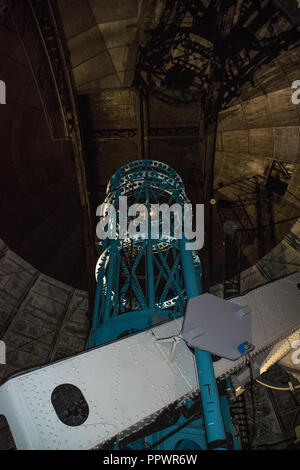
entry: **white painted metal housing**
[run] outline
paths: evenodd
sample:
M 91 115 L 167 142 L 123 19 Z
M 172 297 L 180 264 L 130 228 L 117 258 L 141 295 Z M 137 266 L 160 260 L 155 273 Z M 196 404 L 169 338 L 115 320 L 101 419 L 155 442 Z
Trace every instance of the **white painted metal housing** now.
M 180 334 L 182 323 L 181 319 L 167 322 L 152 329 L 82 353 L 70 358 L 13 377 L 0 387 L 0 413 L 6 416 L 8 422 L 18 449 L 90 449 L 114 436 L 136 429 L 171 403 L 188 397 L 199 389 L 193 355 L 182 339 L 178 341 L 173 361 L 169 361 L 173 341 L 160 342 L 155 339 L 176 336 Z M 297 285 L 300 281 L 300 273 L 296 273 L 284 279 L 270 283 L 232 301 L 242 306 L 248 305 L 252 311 L 252 337 L 255 349 L 251 354 L 255 356 L 283 339 L 300 326 L 300 292 Z M 66 383 L 76 385 L 83 394 L 89 406 L 89 416 L 81 426 L 69 426 L 60 421 L 51 402 L 51 395 L 54 387 Z M 216 377 L 231 373 L 244 366 L 245 358 L 234 361 L 222 359 L 214 363 Z

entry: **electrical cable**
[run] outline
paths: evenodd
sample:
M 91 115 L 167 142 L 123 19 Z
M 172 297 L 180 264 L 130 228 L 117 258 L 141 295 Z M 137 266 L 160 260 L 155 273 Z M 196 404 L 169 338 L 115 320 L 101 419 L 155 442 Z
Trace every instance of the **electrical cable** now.
M 270 384 L 265 383 L 257 379 L 256 378 L 256 382 L 263 386 L 264 386 L 271 389 L 282 391 L 296 391 L 294 390 L 300 389 L 300 384 L 295 386 L 290 382 L 288 382 L 289 387 L 280 387 Z

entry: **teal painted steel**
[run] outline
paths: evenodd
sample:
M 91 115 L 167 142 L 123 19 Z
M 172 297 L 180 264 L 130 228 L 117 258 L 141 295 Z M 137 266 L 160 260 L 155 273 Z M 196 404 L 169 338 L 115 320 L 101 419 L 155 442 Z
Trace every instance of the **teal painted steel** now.
M 150 213 L 148 209 L 148 236 L 132 239 L 126 237 L 123 214 L 119 209 L 120 197 L 127 196 L 127 203 L 145 204 L 149 210 L 151 204 L 182 204 L 189 203 L 182 180 L 173 169 L 163 163 L 147 160 L 131 162 L 118 170 L 109 181 L 105 203 L 113 205 L 117 213 L 116 234 L 115 239 L 106 239 L 100 242 L 103 250 L 98 262 L 96 295 L 91 332 L 86 348 L 94 347 L 120 338 L 129 334 L 134 334 L 161 322 L 184 315 L 187 299 L 202 294 L 201 279 L 201 265 L 197 253 L 185 250 L 184 239 L 179 240 L 172 234 L 166 238 L 161 232 L 158 237 L 150 237 Z M 157 449 L 185 449 L 189 444 L 192 449 L 207 449 L 207 443 L 226 438 L 219 397 L 210 354 L 202 351 L 195 351 L 196 357 L 204 416 L 205 430 L 201 418 L 165 440 Z M 141 443 L 140 439 L 131 444 L 131 448 L 139 449 L 159 441 L 178 426 L 186 422 L 186 418 L 181 416 L 177 423 L 147 437 L 148 445 Z M 173 221 L 170 229 L 175 230 Z M 158 231 L 162 227 L 158 223 Z

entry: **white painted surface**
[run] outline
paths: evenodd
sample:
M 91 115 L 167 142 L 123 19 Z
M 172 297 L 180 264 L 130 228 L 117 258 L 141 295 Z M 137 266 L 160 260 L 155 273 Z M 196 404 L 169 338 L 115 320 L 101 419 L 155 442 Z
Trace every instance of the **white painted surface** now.
M 171 321 L 138 334 L 83 353 L 13 378 L 0 387 L 0 413 L 5 415 L 9 424 L 18 449 L 88 449 L 145 420 L 173 402 L 195 391 L 198 387 L 193 355 L 182 340 L 178 344 L 172 366 L 168 361 L 172 342 L 159 342 L 154 338 L 164 338 L 179 334 L 183 319 Z M 300 272 L 285 279 L 269 284 L 232 301 L 241 305 L 249 305 L 253 312 L 252 333 L 256 349 L 253 354 L 283 338 L 300 325 L 300 292 L 296 284 L 300 282 Z M 63 383 L 73 384 L 81 390 L 89 406 L 90 413 L 87 419 L 81 426 L 71 427 L 63 424 L 57 416 L 51 402 L 51 394 L 54 388 Z M 216 377 L 229 372 L 243 363 L 243 358 L 236 361 L 222 359 L 214 364 Z

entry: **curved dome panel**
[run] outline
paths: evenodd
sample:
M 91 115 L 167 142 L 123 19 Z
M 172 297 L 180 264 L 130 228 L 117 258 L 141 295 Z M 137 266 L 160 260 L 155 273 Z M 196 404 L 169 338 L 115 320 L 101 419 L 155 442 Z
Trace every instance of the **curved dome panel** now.
M 7 91 L 6 104 L 0 107 L 1 170 L 0 175 L 0 206 L 1 210 L 0 227 L 0 235 L 11 249 L 41 271 L 61 281 L 83 289 L 87 289 L 85 257 L 83 243 L 81 212 L 71 144 L 66 140 L 54 140 L 50 138 L 49 132 L 36 85 L 22 46 L 18 37 L 11 26 L 9 29 L 1 25 L 0 30 L 0 78 L 5 81 Z

